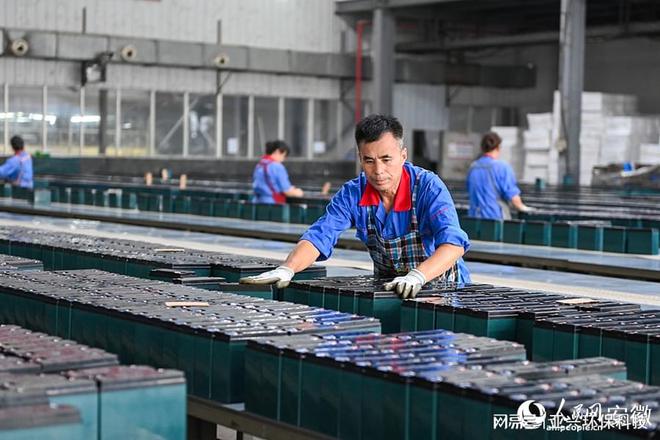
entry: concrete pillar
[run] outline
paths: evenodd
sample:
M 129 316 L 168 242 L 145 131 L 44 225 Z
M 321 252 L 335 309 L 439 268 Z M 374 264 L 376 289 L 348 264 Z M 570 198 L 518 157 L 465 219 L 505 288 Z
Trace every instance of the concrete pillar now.
M 121 89 L 116 89 L 115 104 L 115 155 L 119 157 L 121 146 L 121 123 L 122 119 L 121 102 Z
M 183 118 L 182 122 L 183 134 L 183 140 L 182 157 L 188 157 L 189 155 L 190 125 L 190 92 L 184 92 L 183 97 Z
M 307 128 L 306 147 L 303 153 L 308 160 L 313 159 L 314 152 L 313 154 L 314 131 L 315 129 L 314 124 L 315 118 L 314 114 L 315 110 L 314 99 L 308 99 L 307 104 Z
M 278 139 L 284 139 L 285 133 L 285 97 L 279 97 L 278 100 L 278 136 L 277 134 Z
M 155 149 L 155 145 L 156 119 L 156 93 L 153 89 L 150 92 L 150 98 L 149 121 L 149 157 L 153 157 L 156 153 Z
M 223 95 L 219 90 L 216 94 L 216 153 L 216 158 L 221 158 L 223 154 L 223 149 L 222 151 L 223 143 Z
M 255 105 L 255 98 L 252 94 L 248 98 L 248 117 L 247 140 L 247 158 L 254 158 L 254 139 L 255 121 L 254 117 Z
M 373 29 L 371 45 L 371 54 L 373 70 L 372 91 L 373 111 L 377 113 L 391 114 L 393 110 L 392 105 L 395 67 L 394 62 L 394 47 L 396 27 L 395 19 L 391 11 L 385 8 L 379 7 L 374 10 L 373 15 Z
M 42 144 L 41 151 L 47 151 L 47 145 L 48 123 L 47 119 L 48 109 L 48 89 L 47 85 L 42 85 L 42 117 L 41 124 L 42 140 Z
M 585 39 L 586 19 L 586 0 L 562 0 L 561 5 L 560 49 L 559 60 L 560 123 L 560 140 L 566 147 L 560 166 L 560 178 L 563 174 L 563 181 L 579 185 L 580 179 L 580 140 L 582 97 L 584 78 Z
M 99 123 L 98 133 L 99 151 L 98 150 L 99 155 L 105 155 L 107 148 L 107 137 L 106 135 L 108 127 L 108 90 L 104 89 L 99 89 L 99 114 L 100 118 Z
M 5 116 L 3 120 L 3 130 L 4 134 L 3 145 L 3 154 L 7 154 L 9 150 L 9 143 L 10 139 L 9 126 L 9 84 L 5 83 L 3 86 L 4 91 L 3 96 L 3 112 Z
M 84 123 L 86 111 L 85 108 L 85 92 L 86 90 L 84 86 L 80 88 L 79 99 L 80 112 L 79 137 L 79 156 L 83 156 L 84 147 L 85 143 L 84 136 L 85 138 L 85 125 Z

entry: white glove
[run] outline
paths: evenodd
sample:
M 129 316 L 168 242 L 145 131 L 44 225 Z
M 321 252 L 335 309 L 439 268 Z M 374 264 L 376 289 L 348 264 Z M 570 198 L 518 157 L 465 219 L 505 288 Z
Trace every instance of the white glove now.
M 523 205 L 525 206 L 519 211 L 527 213 L 533 212 L 538 210 L 538 209 L 527 205 Z
M 287 286 L 295 274 L 293 270 L 285 266 L 280 266 L 275 269 L 265 272 L 258 275 L 241 278 L 238 283 L 245 284 L 256 284 L 260 285 L 267 284 L 275 284 L 277 288 L 283 288 Z
M 424 275 L 419 271 L 413 268 L 407 275 L 394 278 L 392 281 L 384 284 L 384 290 L 395 290 L 400 295 L 402 299 L 411 298 L 413 299 L 427 281 Z

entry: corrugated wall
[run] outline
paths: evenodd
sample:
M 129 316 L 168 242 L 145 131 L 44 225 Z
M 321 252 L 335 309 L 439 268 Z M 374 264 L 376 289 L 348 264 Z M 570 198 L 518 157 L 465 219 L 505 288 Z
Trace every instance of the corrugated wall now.
M 0 27 L 72 32 L 83 32 L 83 8 L 86 9 L 86 33 L 95 34 L 213 43 L 218 41 L 218 22 L 220 21 L 222 43 L 237 45 L 319 52 L 336 52 L 340 50 L 341 32 L 349 29 L 334 13 L 334 0 L 163 0 L 159 1 L 141 0 L 0 0 Z

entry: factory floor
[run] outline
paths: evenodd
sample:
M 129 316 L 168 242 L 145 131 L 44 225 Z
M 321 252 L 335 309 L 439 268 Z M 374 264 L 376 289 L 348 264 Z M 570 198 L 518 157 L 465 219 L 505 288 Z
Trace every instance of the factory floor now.
M 292 247 L 292 243 L 216 235 L 212 234 L 136 226 L 94 221 L 0 213 L 0 225 L 32 227 L 51 231 L 70 232 L 98 236 L 146 241 L 171 246 L 175 246 L 261 257 L 284 259 Z M 468 262 L 473 281 L 511 287 L 554 292 L 578 296 L 631 302 L 650 307 L 660 307 L 660 293 L 657 283 L 597 276 L 474 262 Z M 331 259 L 320 264 L 326 265 L 329 276 L 341 276 L 371 274 L 372 265 L 367 253 L 363 251 L 337 249 Z

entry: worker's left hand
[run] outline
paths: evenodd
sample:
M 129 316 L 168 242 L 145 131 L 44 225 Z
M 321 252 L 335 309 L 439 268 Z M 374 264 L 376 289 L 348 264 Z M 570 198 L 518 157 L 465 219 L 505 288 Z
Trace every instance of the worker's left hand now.
M 384 290 L 395 290 L 402 299 L 411 298 L 413 299 L 427 281 L 424 275 L 419 271 L 413 268 L 407 275 L 394 278 L 392 281 L 384 284 Z

